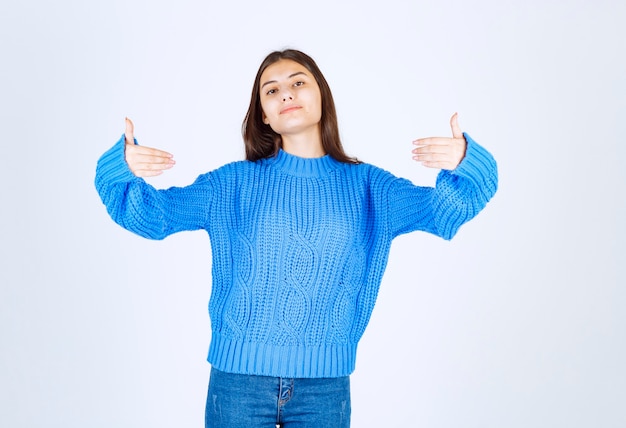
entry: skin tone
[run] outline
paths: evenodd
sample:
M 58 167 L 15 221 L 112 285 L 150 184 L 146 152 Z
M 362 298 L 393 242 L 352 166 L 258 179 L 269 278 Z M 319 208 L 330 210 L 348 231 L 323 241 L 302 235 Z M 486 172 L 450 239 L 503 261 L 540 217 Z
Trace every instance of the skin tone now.
M 263 121 L 275 132 L 281 136 L 283 150 L 293 155 L 309 158 L 322 157 L 325 153 L 322 146 L 320 126 L 322 104 L 320 89 L 315 79 L 305 67 L 293 60 L 281 60 L 265 68 L 260 79 L 260 101 L 263 112 Z
M 290 60 L 281 60 L 266 68 L 261 77 L 260 100 L 264 114 L 263 121 L 282 137 L 282 147 L 285 152 L 301 157 L 310 158 L 320 157 L 325 154 L 321 142 L 320 122 L 321 114 L 321 94 L 316 81 L 307 69 L 298 63 Z M 431 137 L 414 140 L 413 159 L 426 167 L 450 170 L 455 169 L 465 156 L 466 142 L 458 123 L 458 114 L 456 113 L 449 119 L 453 137 Z M 126 117 L 125 140 L 125 159 L 131 171 L 138 177 L 149 177 L 159 175 L 176 165 L 172 154 L 161 150 L 134 144 L 134 126 L 131 120 Z
M 138 177 L 149 177 L 159 175 L 165 170 L 172 168 L 175 163 L 172 154 L 158 149 L 137 145 L 134 144 L 134 126 L 130 118 L 125 118 L 125 158 L 131 172 Z
M 417 147 L 412 151 L 414 160 L 427 167 L 441 169 L 452 170 L 456 168 L 465 156 L 466 146 L 466 142 L 462 132 L 458 124 L 458 114 L 454 113 L 450 120 L 450 124 L 452 131 L 452 138 L 442 137 L 433 137 L 417 139 L 412 143 Z

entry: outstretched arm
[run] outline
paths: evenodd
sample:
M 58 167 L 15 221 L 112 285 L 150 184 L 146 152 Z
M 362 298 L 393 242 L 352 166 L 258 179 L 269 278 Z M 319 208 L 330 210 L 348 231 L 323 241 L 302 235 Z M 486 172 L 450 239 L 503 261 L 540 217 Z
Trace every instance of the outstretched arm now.
M 132 122 L 127 119 L 125 135 L 99 159 L 96 171 L 95 186 L 112 219 L 121 226 L 141 236 L 152 239 L 162 239 L 171 234 L 179 231 L 200 229 L 206 226 L 206 219 L 213 192 L 208 174 L 202 175 L 191 185 L 184 187 L 174 187 L 162 190 L 157 190 L 141 178 L 160 174 L 174 165 L 174 161 L 169 153 L 156 149 L 139 146 L 134 139 Z
M 417 230 L 423 230 L 450 240 L 462 225 L 471 219 L 482 210 L 497 190 L 498 176 L 496 162 L 489 152 L 460 130 L 456 113 L 451 117 L 452 138 L 442 137 L 421 138 L 413 142 L 418 147 L 413 150 L 413 158 L 427 167 L 440 168 L 435 188 L 416 186 L 406 179 L 395 179 L 389 193 L 390 223 L 393 236 Z

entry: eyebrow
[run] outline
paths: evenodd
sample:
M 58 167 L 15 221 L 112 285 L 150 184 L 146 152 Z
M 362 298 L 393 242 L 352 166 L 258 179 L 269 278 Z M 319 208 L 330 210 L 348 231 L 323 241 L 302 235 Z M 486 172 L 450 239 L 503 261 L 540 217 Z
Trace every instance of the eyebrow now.
M 306 77 L 306 73 L 302 71 L 298 71 L 298 72 L 292 74 L 288 76 L 288 79 L 294 77 L 298 75 L 305 75 Z M 278 82 L 276 80 L 272 80 L 266 82 L 261 85 L 261 89 L 267 85 L 270 84 Z

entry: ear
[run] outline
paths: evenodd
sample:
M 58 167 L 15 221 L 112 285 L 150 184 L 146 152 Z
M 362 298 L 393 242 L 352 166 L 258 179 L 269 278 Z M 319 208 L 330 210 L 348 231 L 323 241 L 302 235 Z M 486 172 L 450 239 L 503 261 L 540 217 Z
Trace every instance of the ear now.
M 267 115 L 266 117 L 263 113 L 263 122 L 267 125 L 269 125 L 269 121 L 267 117 Z

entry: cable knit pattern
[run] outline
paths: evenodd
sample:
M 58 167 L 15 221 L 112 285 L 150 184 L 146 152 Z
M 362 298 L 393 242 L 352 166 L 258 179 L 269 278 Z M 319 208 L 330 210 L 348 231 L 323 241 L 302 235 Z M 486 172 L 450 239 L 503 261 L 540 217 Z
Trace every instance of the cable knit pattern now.
M 213 259 L 213 278 L 209 309 L 213 331 L 208 360 L 217 369 L 228 372 L 287 377 L 335 377 L 348 375 L 354 370 L 356 349 L 373 310 L 393 237 L 419 229 L 451 240 L 461 225 L 477 215 L 497 189 L 497 168 L 493 157 L 466 134 L 468 145 L 465 159 L 454 171 L 440 171 L 435 188 L 417 186 L 369 164 L 343 164 L 328 156 L 314 159 L 299 158 L 280 151 L 277 156 L 255 162 L 239 161 L 200 176 L 189 186 L 158 190 L 132 174 L 124 160 L 124 136 L 98 162 L 95 185 L 110 215 L 121 226 L 143 237 L 160 240 L 177 231 L 205 229 L 210 237 Z

